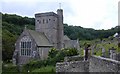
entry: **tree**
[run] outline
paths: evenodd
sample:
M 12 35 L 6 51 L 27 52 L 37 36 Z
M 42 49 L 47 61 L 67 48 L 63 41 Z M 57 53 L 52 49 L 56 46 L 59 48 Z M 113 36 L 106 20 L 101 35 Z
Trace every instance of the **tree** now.
M 2 37 L 2 57 L 3 61 L 10 61 L 12 58 L 13 53 L 14 49 L 14 45 L 16 38 L 15 36 L 8 31 L 7 30 L 3 30 L 2 34 L 3 32 Z

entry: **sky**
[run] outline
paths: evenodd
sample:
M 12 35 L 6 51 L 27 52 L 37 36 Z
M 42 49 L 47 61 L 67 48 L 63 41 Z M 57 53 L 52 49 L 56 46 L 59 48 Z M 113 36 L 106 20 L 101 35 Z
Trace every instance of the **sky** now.
M 103 29 L 109 29 L 118 25 L 118 3 L 120 0 L 48 0 L 50 1 L 46 0 L 0 0 L 0 12 L 5 13 L 12 14 L 16 14 L 21 16 L 34 17 L 35 12 L 36 13 L 51 12 L 55 12 L 56 14 L 57 9 L 62 8 L 63 10 L 64 19 L 64 23 L 67 23 L 68 25 L 79 26 L 86 28 Z M 60 2 L 61 4 L 61 5 L 59 4 Z

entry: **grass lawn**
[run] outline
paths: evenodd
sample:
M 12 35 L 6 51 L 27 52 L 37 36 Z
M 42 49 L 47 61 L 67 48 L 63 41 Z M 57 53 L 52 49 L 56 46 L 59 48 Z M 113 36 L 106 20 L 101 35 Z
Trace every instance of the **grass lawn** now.
M 14 73 L 18 73 L 17 66 L 16 66 L 11 63 L 6 63 L 8 64 L 4 64 L 2 68 L 2 74 L 6 74 L 10 73 L 10 74 Z M 45 66 L 47 67 L 36 68 L 32 69 L 31 73 L 32 72 L 44 72 L 42 73 L 46 72 L 50 73 L 55 74 L 56 71 L 54 66 Z M 24 73 L 24 72 L 23 71 L 23 73 Z
M 83 44 L 87 43 L 91 44 L 91 46 L 95 45 L 96 44 L 96 48 L 95 46 L 94 50 L 95 48 L 94 53 L 96 53 L 97 56 L 101 56 L 102 54 L 102 48 L 100 47 L 103 47 L 106 51 L 106 55 L 108 55 L 108 52 L 110 48 L 114 47 L 116 49 L 116 53 L 120 53 L 120 47 L 119 49 L 117 43 L 116 45 L 117 41 L 115 38 L 114 41 L 111 40 L 107 38 L 105 38 L 103 39 L 106 41 L 102 42 L 98 39 L 92 40 L 91 41 L 87 40 L 81 40 L 80 43 L 81 48 L 79 52 L 80 55 L 83 55 L 83 51 L 85 47 L 85 45 Z M 96 42 L 97 42 L 98 43 L 96 43 Z
M 16 66 L 11 63 L 6 63 L 8 64 L 4 64 L 2 67 L 2 74 L 8 74 L 9 73 L 10 74 L 19 72 L 18 71 L 17 66 Z
M 33 70 L 32 72 L 54 72 L 55 74 L 55 67 L 53 66 L 48 66 L 39 68 Z

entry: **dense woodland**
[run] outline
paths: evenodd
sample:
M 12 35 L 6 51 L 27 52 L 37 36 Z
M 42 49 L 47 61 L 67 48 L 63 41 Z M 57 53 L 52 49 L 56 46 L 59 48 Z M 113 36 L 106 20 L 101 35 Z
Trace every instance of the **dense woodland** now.
M 27 25 L 27 28 L 32 29 L 34 30 L 35 20 L 35 18 L 24 17 L 14 14 L 10 15 L 12 14 L 2 14 L 2 53 L 3 61 L 6 61 L 11 59 L 12 57 L 13 52 L 15 48 L 14 47 L 15 42 L 23 30 L 25 25 Z M 67 24 L 64 24 L 64 34 L 68 36 L 71 39 L 76 39 L 78 38 L 80 40 L 91 40 L 96 39 L 109 38 L 107 37 L 111 36 L 117 32 L 118 32 L 118 26 L 115 27 L 107 30 L 97 30 L 90 28 L 84 28 L 80 26 L 71 26 Z

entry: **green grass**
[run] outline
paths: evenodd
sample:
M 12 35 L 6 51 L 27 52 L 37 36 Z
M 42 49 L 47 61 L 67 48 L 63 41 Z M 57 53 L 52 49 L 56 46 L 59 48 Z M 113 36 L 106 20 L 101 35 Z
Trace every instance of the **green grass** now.
M 56 71 L 54 66 L 45 66 L 47 67 L 43 67 L 36 69 L 35 69 L 31 72 L 55 72 Z
M 100 50 L 96 52 L 96 56 L 102 56 L 102 50 Z
M 79 56 L 84 56 L 84 48 L 80 48 L 79 54 L 81 55 Z
M 6 63 L 8 64 L 4 64 L 2 67 L 2 71 L 3 73 L 10 72 L 18 72 L 17 66 L 16 66 L 11 63 Z
M 112 43 L 108 44 L 110 43 L 101 43 L 97 44 L 97 45 L 95 49 L 97 50 L 95 51 L 97 56 L 101 56 L 102 54 L 102 47 L 106 50 L 106 56 L 108 53 L 107 52 L 109 52 L 109 49 L 113 47 L 116 49 L 116 52 L 119 52 L 120 50 L 119 51 L 117 46 L 118 45 L 116 45 Z
M 8 64 L 4 64 L 2 68 L 2 74 L 5 74 L 12 73 L 10 74 L 14 73 L 18 73 L 18 71 L 17 66 L 16 66 L 11 63 L 6 63 Z M 52 73 L 52 74 L 56 72 L 55 66 L 45 66 L 47 67 L 35 68 L 30 71 L 33 72 L 43 72 Z M 26 71 L 23 71 L 23 73 L 26 73 Z
M 117 42 L 117 38 L 116 40 L 115 38 L 113 42 L 111 42 L 111 39 L 105 38 L 102 40 L 106 40 L 102 43 L 100 40 L 100 39 L 93 40 L 89 41 L 90 40 L 86 41 L 88 40 L 81 40 L 80 43 L 81 48 L 80 49 L 79 54 L 83 56 L 83 51 L 85 47 L 85 45 L 83 44 L 88 43 L 92 46 L 96 44 L 96 48 L 93 49 L 95 49 L 94 52 L 94 54 L 95 52 L 97 56 L 101 56 L 102 54 L 102 46 L 106 51 L 106 55 L 108 55 L 108 52 L 110 48 L 114 47 L 116 49 L 116 53 L 120 53 L 120 48 L 118 48 L 118 45 L 114 44 Z M 109 44 L 109 42 L 110 42 L 110 43 Z

